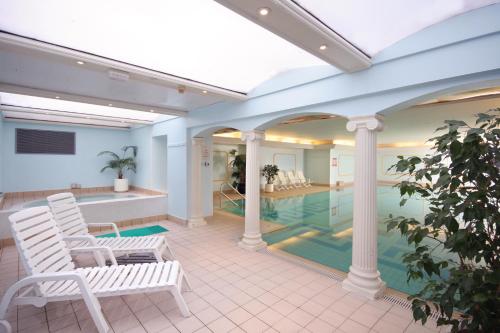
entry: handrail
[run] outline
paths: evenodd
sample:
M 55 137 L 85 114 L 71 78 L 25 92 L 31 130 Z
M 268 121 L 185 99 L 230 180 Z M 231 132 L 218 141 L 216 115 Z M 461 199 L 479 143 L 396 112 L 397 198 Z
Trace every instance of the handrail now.
M 222 183 L 220 186 L 219 193 L 232 203 L 237 206 L 240 207 L 240 206 L 237 202 L 232 199 L 223 191 L 224 187 L 224 186 L 228 186 L 234 191 L 243 199 L 245 199 L 245 196 L 242 194 L 234 187 L 229 183 Z M 220 204 L 222 207 L 222 198 Z M 244 201 L 243 202 L 244 204 Z

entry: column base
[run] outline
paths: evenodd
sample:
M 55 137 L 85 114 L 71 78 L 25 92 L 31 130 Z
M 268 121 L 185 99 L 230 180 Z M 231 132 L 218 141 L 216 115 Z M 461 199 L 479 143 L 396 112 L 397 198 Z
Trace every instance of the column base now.
M 380 278 L 380 274 L 378 271 L 374 272 L 364 272 L 352 266 L 351 265 L 347 278 L 342 281 L 342 286 L 345 290 L 359 294 L 373 300 L 383 296 L 386 288 L 386 284 Z
M 254 235 L 250 235 L 244 234 L 240 242 L 238 242 L 238 246 L 241 248 L 252 251 L 257 251 L 263 249 L 267 247 L 267 243 L 262 240 L 261 234 Z
M 191 228 L 192 228 L 205 225 L 207 224 L 206 220 L 204 218 L 200 217 L 201 218 L 192 218 L 188 220 L 188 227 Z

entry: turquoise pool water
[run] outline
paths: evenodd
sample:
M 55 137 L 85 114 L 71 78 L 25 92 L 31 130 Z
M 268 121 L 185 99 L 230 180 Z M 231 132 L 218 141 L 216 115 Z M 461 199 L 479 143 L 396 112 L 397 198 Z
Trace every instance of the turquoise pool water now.
M 98 195 L 91 195 L 77 196 L 76 199 L 77 202 L 87 202 L 100 201 L 116 199 L 131 198 L 138 197 L 138 195 L 132 194 L 102 194 Z M 47 200 L 43 199 L 45 200 L 39 200 L 30 202 L 22 206 L 25 208 L 35 207 L 40 206 L 47 206 L 48 204 Z
M 342 189 L 281 199 L 261 198 L 261 219 L 268 221 L 278 223 L 286 226 L 286 228 L 263 235 L 265 241 L 284 251 L 319 263 L 342 271 L 347 272 L 351 263 L 352 251 L 352 231 L 353 197 L 352 188 Z M 385 221 L 390 214 L 416 218 L 422 220 L 428 209 L 424 200 L 410 199 L 403 208 L 399 206 L 400 199 L 399 190 L 388 186 L 379 186 L 377 190 L 378 194 L 378 267 L 383 279 L 389 287 L 407 293 L 412 293 L 419 290 L 419 285 L 414 282 L 407 285 L 406 268 L 401 259 L 402 255 L 410 249 L 405 239 L 396 231 L 388 233 Z M 223 208 L 227 211 L 243 216 L 243 210 L 227 201 Z

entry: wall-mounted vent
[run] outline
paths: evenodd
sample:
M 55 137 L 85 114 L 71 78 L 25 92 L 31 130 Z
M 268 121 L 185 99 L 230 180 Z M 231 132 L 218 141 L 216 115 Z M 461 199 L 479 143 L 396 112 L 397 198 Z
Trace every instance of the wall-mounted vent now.
M 25 129 L 17 128 L 16 131 L 16 154 L 55 154 L 68 155 L 75 154 L 75 132 L 69 132 Z

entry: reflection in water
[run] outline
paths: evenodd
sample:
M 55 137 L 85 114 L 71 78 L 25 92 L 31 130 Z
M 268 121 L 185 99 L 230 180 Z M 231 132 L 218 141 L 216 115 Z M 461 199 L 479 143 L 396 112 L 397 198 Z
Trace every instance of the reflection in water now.
M 264 235 L 264 240 L 274 247 L 301 257 L 347 272 L 351 263 L 352 251 L 352 229 L 353 199 L 352 187 L 343 190 L 317 193 L 280 199 L 261 198 L 261 219 L 278 223 L 287 227 Z M 378 267 L 383 278 L 390 287 L 408 293 L 416 292 L 420 287 L 415 283 L 407 285 L 406 268 L 401 261 L 401 256 L 410 249 L 406 240 L 402 238 L 398 232 L 387 232 L 385 221 L 390 214 L 397 216 L 402 215 L 422 221 L 428 210 L 426 202 L 417 198 L 409 199 L 404 207 L 399 206 L 400 201 L 399 190 L 388 186 L 381 186 L 377 188 L 378 200 Z M 224 209 L 243 216 L 243 211 L 237 207 L 227 205 Z

